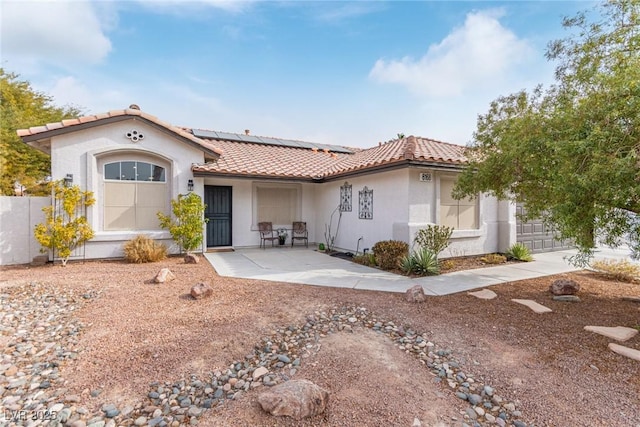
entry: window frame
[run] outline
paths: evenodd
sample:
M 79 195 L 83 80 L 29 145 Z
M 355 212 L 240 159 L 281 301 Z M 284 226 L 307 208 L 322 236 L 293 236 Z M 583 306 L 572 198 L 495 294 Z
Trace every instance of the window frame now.
M 480 196 L 479 194 L 474 197 L 472 201 L 469 201 L 468 198 L 460 200 L 456 200 L 452 198 L 450 193 L 445 196 L 443 192 L 443 181 L 452 183 L 451 189 L 454 186 L 459 176 L 453 175 L 440 175 L 438 181 L 438 224 L 452 227 L 450 224 L 444 224 L 443 207 L 455 207 L 456 213 L 456 226 L 453 227 L 454 231 L 476 231 L 480 230 Z M 464 228 L 460 227 L 461 211 L 461 207 L 468 207 L 473 206 L 473 214 L 474 216 L 472 228 L 466 227 Z M 448 202 L 443 203 L 443 199 Z
M 166 214 L 170 214 L 170 203 L 173 192 L 172 183 L 172 174 L 173 164 L 171 160 L 151 153 L 139 152 L 125 151 L 112 151 L 96 156 L 97 176 L 99 184 L 98 205 L 98 215 L 96 219 L 99 225 L 98 232 L 107 235 L 113 234 L 165 233 L 152 218 L 149 212 L 153 211 L 153 217 L 157 219 L 155 212 L 160 211 Z M 108 213 L 109 208 L 127 208 L 124 203 L 121 207 L 116 203 L 107 204 L 109 184 L 129 185 L 134 186 L 133 192 L 135 200 L 131 207 L 135 210 L 131 219 L 123 220 L 124 226 L 114 227 L 109 225 L 115 223 L 113 211 Z M 162 168 L 161 180 L 157 181 L 141 180 L 129 180 L 106 178 L 106 165 L 119 164 L 120 173 L 123 162 L 134 162 L 137 171 L 137 164 L 142 163 L 151 165 L 151 174 L 155 167 Z M 146 191 L 142 188 L 150 186 L 159 191 L 162 186 L 162 196 L 157 195 L 157 203 L 149 200 L 138 201 L 139 196 L 148 199 L 153 192 Z M 150 220 L 146 222 L 155 224 L 152 226 L 145 226 L 145 218 Z M 142 224 L 142 228 L 138 228 L 138 224 Z
M 275 222 L 268 219 L 264 219 L 265 221 L 272 222 L 273 229 L 280 228 L 291 228 L 293 221 L 300 221 L 302 214 L 302 188 L 301 184 L 293 183 L 258 182 L 257 182 L 252 182 L 252 230 L 258 230 L 258 223 L 263 221 L 259 219 L 259 211 L 260 205 L 258 197 L 259 188 L 272 189 L 279 189 L 293 191 L 295 200 L 293 202 L 293 207 L 295 211 L 290 222 L 281 223 Z

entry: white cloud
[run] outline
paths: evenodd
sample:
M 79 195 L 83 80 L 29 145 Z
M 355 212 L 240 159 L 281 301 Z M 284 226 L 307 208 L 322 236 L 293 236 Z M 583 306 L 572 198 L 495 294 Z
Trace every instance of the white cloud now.
M 102 22 L 93 4 L 85 1 L 66 1 L 62 2 L 50 1 L 3 1 L 1 19 L 1 49 L 5 58 L 13 56 L 22 61 L 42 61 L 60 65 L 70 62 L 83 63 L 97 63 L 104 59 L 111 50 L 111 43 L 103 29 L 114 22 Z M 112 19 L 113 15 L 105 13 L 104 18 Z
M 240 13 L 245 11 L 251 7 L 256 0 L 204 0 L 194 1 L 172 0 L 137 0 L 138 2 L 154 12 L 175 15 L 185 15 L 191 13 L 195 10 L 206 8 L 213 8 L 232 13 Z
M 519 38 L 510 30 L 501 25 L 499 19 L 503 13 L 500 9 L 468 13 L 463 26 L 456 28 L 439 43 L 429 46 L 427 53 L 418 60 L 408 57 L 397 60 L 378 59 L 369 75 L 374 81 L 385 83 L 394 83 L 403 85 L 416 94 L 431 96 L 454 96 L 463 94 L 471 88 L 486 88 L 494 84 L 499 84 L 513 67 L 520 64 L 529 58 L 533 49 L 529 42 Z
M 101 90 L 96 87 L 88 87 L 84 82 L 73 76 L 65 76 L 55 79 L 52 83 L 46 90 L 54 99 L 56 105 L 68 105 L 76 107 L 88 114 L 93 113 L 99 113 L 118 108 L 125 108 L 128 104 L 124 105 L 128 99 L 122 90 L 114 89 Z

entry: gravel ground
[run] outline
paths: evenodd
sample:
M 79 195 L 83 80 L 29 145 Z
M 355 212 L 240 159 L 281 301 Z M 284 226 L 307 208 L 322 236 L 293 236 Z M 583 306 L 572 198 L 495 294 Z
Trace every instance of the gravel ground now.
M 115 261 L 72 263 L 65 268 L 58 266 L 0 268 L 0 348 L 0 404 L 5 415 L 0 424 L 11 424 L 6 411 L 27 410 L 28 420 L 13 420 L 13 424 L 36 426 L 53 417 L 63 425 L 105 427 L 120 425 L 311 425 L 412 425 L 417 417 L 425 426 L 494 425 L 563 426 L 640 426 L 640 363 L 608 351 L 608 338 L 582 330 L 585 325 L 640 326 L 640 304 L 620 298 L 640 295 L 640 285 L 606 281 L 587 271 L 563 276 L 581 283 L 580 303 L 554 302 L 546 289 L 556 276 L 493 286 L 499 298 L 485 302 L 464 294 L 428 298 L 424 304 L 408 304 L 401 295 L 218 277 L 206 261 L 190 266 L 177 257 L 159 263 L 136 265 Z M 299 424 L 265 415 L 256 402 L 261 389 L 290 378 L 308 378 L 331 392 L 327 413 Z M 206 282 L 214 288 L 213 298 L 195 301 L 187 294 L 192 284 Z M 523 306 L 510 302 L 510 298 L 533 299 L 555 310 L 538 316 Z M 152 284 L 152 278 L 161 267 L 169 267 L 178 278 L 166 284 Z M 252 378 L 256 366 L 267 366 L 269 373 L 258 379 Z M 640 350 L 640 335 L 623 344 Z

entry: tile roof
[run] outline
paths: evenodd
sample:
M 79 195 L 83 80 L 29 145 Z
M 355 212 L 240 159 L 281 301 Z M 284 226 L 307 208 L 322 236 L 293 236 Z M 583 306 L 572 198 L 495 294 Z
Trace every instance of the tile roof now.
M 393 140 L 375 147 L 356 151 L 352 154 L 337 153 L 284 146 L 266 145 L 236 141 L 212 140 L 211 144 L 219 148 L 223 153 L 218 162 L 192 166 L 195 173 L 254 177 L 258 176 L 271 177 L 313 179 L 329 178 L 379 167 L 417 163 L 451 165 L 462 165 L 466 163 L 464 153 L 465 147 L 423 138 L 411 136 L 401 139 Z
M 268 137 L 244 137 L 233 140 L 223 139 L 219 135 L 237 135 L 211 131 L 195 130 L 171 125 L 135 108 L 129 108 L 100 114 L 65 120 L 60 122 L 16 131 L 26 143 L 45 140 L 55 135 L 115 121 L 138 117 L 179 137 L 204 151 L 208 162 L 204 164 L 196 164 L 192 166 L 193 172 L 199 175 L 215 175 L 283 178 L 313 180 L 326 179 L 373 169 L 414 164 L 453 166 L 463 166 L 466 162 L 465 147 L 424 138 L 411 136 L 390 141 L 368 149 L 349 148 L 297 141 L 303 147 L 296 147 L 292 140 L 283 140 L 282 144 L 276 143 L 281 139 Z M 343 152 L 331 152 L 331 147 L 341 147 Z M 206 137 L 208 132 L 217 137 Z M 249 142 L 242 139 L 254 139 Z M 263 143 L 253 142 L 257 140 Z
M 209 142 L 222 151 L 222 155 L 216 162 L 193 166 L 192 171 L 197 172 L 246 176 L 263 176 L 289 178 L 302 178 L 311 179 L 324 176 L 325 172 L 350 154 L 334 153 L 311 149 L 223 140 L 213 140 Z
M 213 155 L 216 157 L 222 153 L 206 141 L 196 137 L 191 133 L 181 128 L 160 120 L 154 116 L 134 108 L 119 110 L 114 110 L 104 113 L 71 119 L 66 119 L 59 122 L 47 124 L 46 125 L 17 130 L 17 134 L 26 142 L 45 139 L 58 134 L 68 132 L 87 127 L 96 126 L 101 124 L 105 121 L 115 121 L 119 119 L 126 119 L 130 117 L 138 117 L 148 122 L 172 133 L 202 148 L 205 152 Z

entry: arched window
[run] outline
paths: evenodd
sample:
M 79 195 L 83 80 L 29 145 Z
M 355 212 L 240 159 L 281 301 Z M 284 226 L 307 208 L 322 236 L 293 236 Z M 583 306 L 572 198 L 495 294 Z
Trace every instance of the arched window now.
M 104 191 L 104 230 L 160 230 L 157 212 L 167 213 L 168 190 L 166 172 L 166 168 L 153 163 L 133 160 L 125 160 L 105 163 L 103 169 Z
M 122 161 L 104 164 L 104 180 L 111 180 L 136 181 L 153 182 L 166 182 L 165 172 L 165 168 L 151 163 L 135 161 Z

